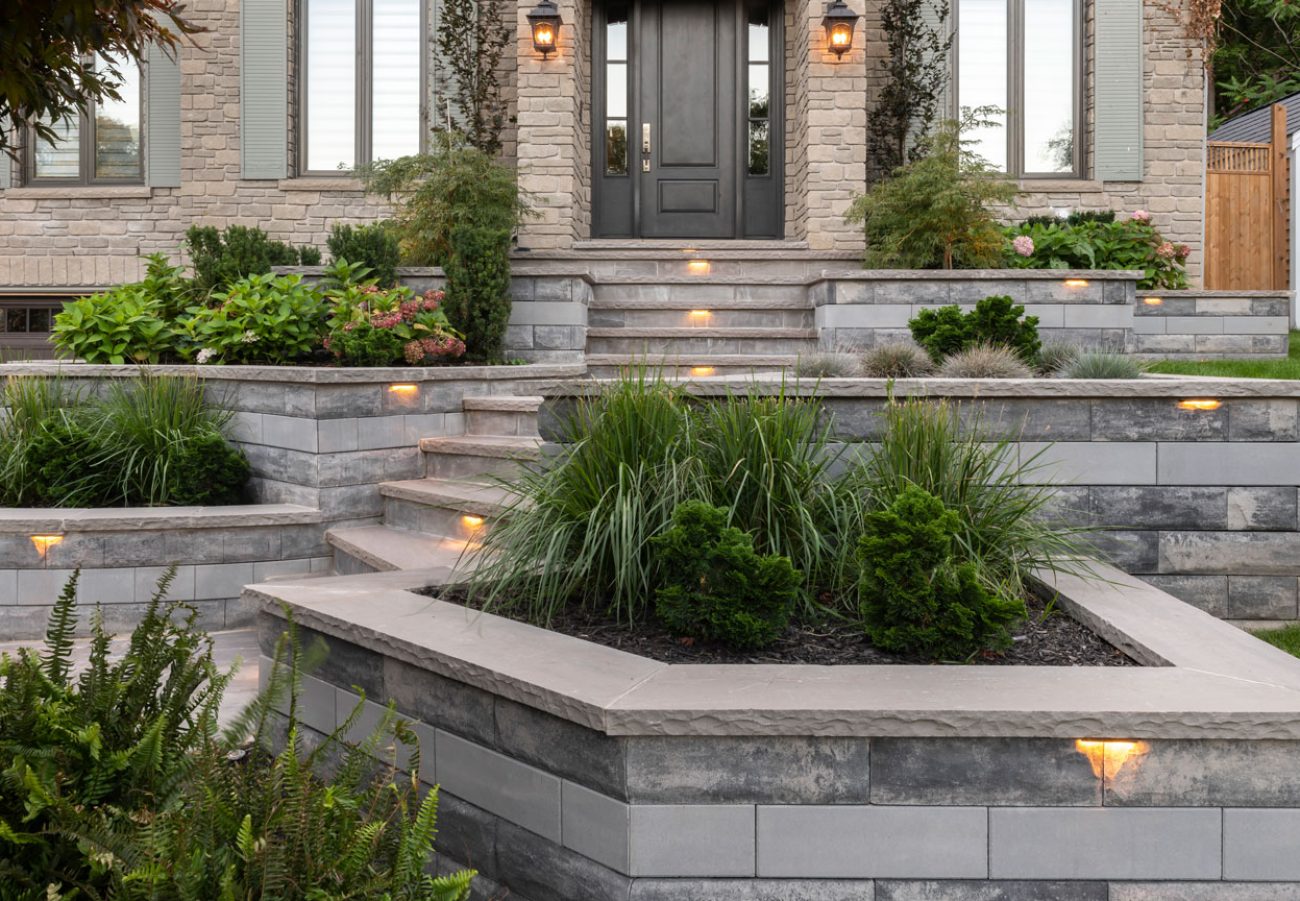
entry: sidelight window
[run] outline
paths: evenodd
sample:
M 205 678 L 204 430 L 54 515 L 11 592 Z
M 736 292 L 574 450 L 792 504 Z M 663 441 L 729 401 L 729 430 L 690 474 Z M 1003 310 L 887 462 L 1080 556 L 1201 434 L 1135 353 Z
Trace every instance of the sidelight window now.
M 605 131 L 606 153 L 605 158 L 607 175 L 628 175 L 628 99 L 629 95 L 628 12 L 626 7 L 613 6 L 609 9 L 606 25 L 606 120 Z
M 747 145 L 748 175 L 768 175 L 770 171 L 771 121 L 771 75 L 769 9 L 765 8 L 751 8 L 748 12 L 747 41 Z
M 1081 39 L 1079 0 L 957 0 L 954 6 L 956 12 L 958 105 L 962 108 L 996 107 L 1003 112 L 989 117 L 990 124 L 968 134 L 974 149 L 997 169 L 1020 177 L 1049 177 L 1074 176 L 1082 174 L 1080 129 Z

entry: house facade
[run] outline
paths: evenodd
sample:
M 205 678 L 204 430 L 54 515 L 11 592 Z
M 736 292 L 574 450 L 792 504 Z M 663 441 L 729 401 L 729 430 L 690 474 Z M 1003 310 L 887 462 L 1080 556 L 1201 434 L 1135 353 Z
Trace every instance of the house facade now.
M 281 240 L 322 245 L 331 223 L 372 221 L 388 212 L 347 170 L 360 162 L 414 152 L 446 115 L 440 89 L 447 77 L 435 48 L 440 0 L 194 0 L 188 12 L 204 29 L 172 59 L 156 50 L 123 91 L 125 100 L 63 126 L 68 138 L 57 147 L 26 142 L 19 162 L 0 161 L 0 288 L 7 297 L 9 332 L 42 325 L 41 304 L 138 277 L 147 252 L 176 253 L 190 224 L 255 224 Z M 814 253 L 861 250 L 862 234 L 842 218 L 851 198 L 867 184 L 868 115 L 883 83 L 886 46 L 878 0 L 850 0 L 857 15 L 850 48 L 831 48 L 820 0 L 561 0 L 554 50 L 536 50 L 527 18 L 535 3 L 519 0 L 504 89 L 514 115 L 505 148 L 539 214 L 522 228 L 519 245 L 536 254 L 579 251 L 594 240 L 780 240 Z M 1007 110 L 998 125 L 977 135 L 981 152 L 1021 183 L 1020 215 L 1079 209 L 1148 210 L 1168 238 L 1191 245 L 1190 275 L 1199 275 L 1204 190 L 1204 88 L 1198 49 L 1163 4 L 1133 0 L 952 0 L 953 48 L 945 110 L 992 105 Z

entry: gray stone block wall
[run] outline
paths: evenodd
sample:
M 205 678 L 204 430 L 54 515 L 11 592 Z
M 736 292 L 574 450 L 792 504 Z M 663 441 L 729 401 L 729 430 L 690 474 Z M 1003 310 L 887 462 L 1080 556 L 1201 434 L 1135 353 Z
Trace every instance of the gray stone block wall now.
M 1139 291 L 1134 312 L 1132 350 L 1144 356 L 1209 358 L 1246 357 L 1286 357 L 1288 350 L 1291 298 L 1286 292 Z
M 720 736 L 606 735 L 332 636 L 324 666 L 304 681 L 300 716 L 311 729 L 329 733 L 361 701 L 350 686 L 365 689 L 369 708 L 391 700 L 421 736 L 421 781 L 441 785 L 438 849 L 444 863 L 476 867 L 489 887 L 529 901 L 620 898 L 650 901 L 957 901 L 961 899 L 1078 901 L 1204 899 L 1276 899 L 1300 897 L 1300 777 L 1296 776 L 1300 742 L 1288 740 L 1097 740 L 1072 738 Z M 263 653 L 269 656 L 285 621 L 264 610 L 259 619 Z

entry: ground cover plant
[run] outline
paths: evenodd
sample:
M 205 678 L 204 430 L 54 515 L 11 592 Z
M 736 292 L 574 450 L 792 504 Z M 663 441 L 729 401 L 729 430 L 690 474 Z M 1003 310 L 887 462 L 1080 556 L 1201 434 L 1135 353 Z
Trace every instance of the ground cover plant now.
M 1007 625 L 1023 611 L 1032 570 L 1053 566 L 1086 572 L 1087 546 L 1080 534 L 1048 525 L 1044 512 L 1053 492 L 1035 457 L 1020 463 L 1013 443 L 989 439 L 968 415 L 964 424 L 947 403 L 891 402 L 886 408 L 879 451 L 851 450 L 832 441 L 831 426 L 815 398 L 751 395 L 698 399 L 643 372 L 615 382 L 594 396 L 581 398 L 561 428 L 559 457 L 509 482 L 518 499 L 483 540 L 465 595 L 467 602 L 540 624 L 576 622 L 585 613 L 629 631 L 666 628 L 685 639 L 747 649 L 765 648 L 789 634 L 839 622 L 867 629 L 860 600 L 861 542 L 871 531 L 885 541 L 873 516 L 896 505 L 902 492 L 913 485 L 937 498 L 949 536 L 927 571 L 946 574 L 930 604 L 936 609 L 971 609 L 973 626 L 943 630 L 944 641 L 895 639 L 889 648 L 912 654 L 960 659 L 1005 642 Z
M 86 898 L 163 901 L 194 899 L 294 901 L 353 898 L 464 901 L 474 875 L 468 871 L 437 878 L 428 875 L 436 821 L 437 790 L 423 794 L 418 779 L 419 749 L 413 733 L 388 710 L 378 727 L 357 743 L 343 739 L 355 728 L 361 705 L 331 734 L 310 742 L 296 717 L 301 671 L 322 649 L 303 649 L 293 628 L 279 641 L 267 690 L 223 731 L 216 717 L 232 672 L 219 672 L 213 661 L 211 639 L 195 625 L 196 613 L 179 602 L 165 601 L 170 575 L 164 577 L 124 650 L 117 650 L 95 615 L 87 664 L 78 673 L 72 665 L 77 576 L 71 578 L 52 611 L 44 647 L 0 657 L 0 878 L 5 879 L 4 897 L 16 901 Z
M 252 471 L 243 453 L 225 438 L 233 414 L 206 395 L 197 379 L 146 375 L 139 378 L 113 381 L 102 394 L 89 394 L 61 381 L 34 377 L 10 377 L 5 384 L 2 403 L 9 414 L 0 419 L 0 506 L 76 506 L 83 507 L 239 504 Z
M 1191 249 L 1186 245 L 1166 241 L 1152 223 L 1149 212 L 1139 211 L 1121 221 L 1113 215 L 1073 216 L 1064 220 L 1040 217 L 1007 228 L 1003 263 L 1010 268 L 1045 269 L 1086 269 L 1137 270 L 1144 273 L 1138 288 L 1184 289 L 1188 286 L 1185 265 Z
M 1267 378 L 1293 380 L 1300 379 L 1300 331 L 1290 331 L 1288 356 L 1283 359 L 1240 359 L 1181 361 L 1159 361 L 1148 364 L 1147 370 L 1152 373 L 1251 378 Z

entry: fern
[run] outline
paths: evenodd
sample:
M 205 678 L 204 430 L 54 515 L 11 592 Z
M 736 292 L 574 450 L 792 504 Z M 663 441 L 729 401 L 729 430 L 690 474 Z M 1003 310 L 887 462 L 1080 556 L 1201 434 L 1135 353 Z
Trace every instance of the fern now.
M 66 680 L 71 667 L 71 659 L 74 647 L 74 638 L 76 626 L 76 611 L 77 588 L 81 572 L 78 568 L 65 584 L 52 610 L 47 628 L 45 643 L 45 652 L 42 658 L 46 675 L 52 683 L 60 683 Z

